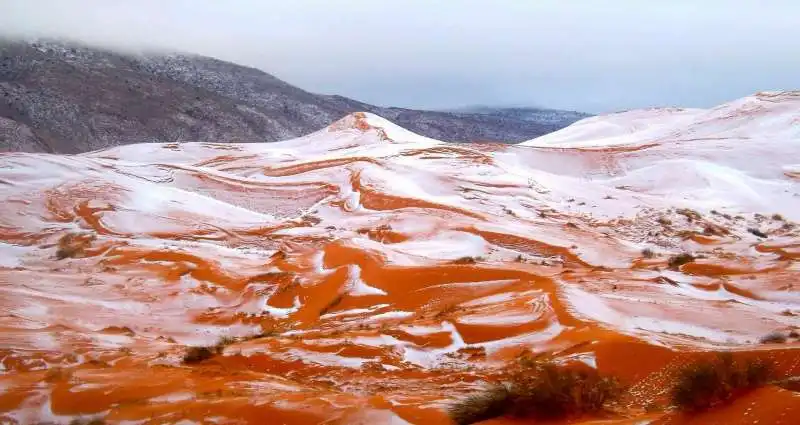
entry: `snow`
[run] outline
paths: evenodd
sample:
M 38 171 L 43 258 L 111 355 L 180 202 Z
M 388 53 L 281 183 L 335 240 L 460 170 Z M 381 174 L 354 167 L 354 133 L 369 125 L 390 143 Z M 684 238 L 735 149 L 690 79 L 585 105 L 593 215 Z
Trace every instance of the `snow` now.
M 519 325 L 536 321 L 541 316 L 522 313 L 507 312 L 500 312 L 489 315 L 482 315 L 478 314 L 472 315 L 467 315 L 459 317 L 458 322 L 463 324 L 493 326 L 506 326 Z
M 572 148 L 598 148 L 614 146 L 639 144 L 645 141 L 651 140 L 666 132 L 665 128 L 684 125 L 705 111 L 698 109 L 686 109 L 665 108 L 655 109 L 636 110 L 587 118 L 558 131 L 521 144 L 526 146 Z
M 289 316 L 289 315 L 298 311 L 302 305 L 299 297 L 295 297 L 292 307 L 286 308 L 280 308 L 271 306 L 265 302 L 262 307 L 262 310 L 272 316 L 279 318 L 284 318 Z
M 195 394 L 191 392 L 176 392 L 148 399 L 150 403 L 175 403 L 183 401 L 193 400 L 195 398 Z
M 23 263 L 23 258 L 32 250 L 29 248 L 10 244 L 2 242 L 0 242 L 0 267 L 12 268 L 21 266 Z
M 355 296 L 380 295 L 389 295 L 384 291 L 367 285 L 360 277 L 360 268 L 356 265 L 350 265 L 348 268 L 348 276 L 346 285 L 348 293 L 348 295 Z
M 243 354 L 262 352 L 321 365 L 359 368 L 367 362 L 404 361 L 422 368 L 439 367 L 460 349 L 484 347 L 489 355 L 508 347 L 552 348 L 564 342 L 558 335 L 574 327 L 562 317 L 667 346 L 690 344 L 701 346 L 745 344 L 772 329 L 793 324 L 785 310 L 798 311 L 799 295 L 779 288 L 799 267 L 747 234 L 747 226 L 757 225 L 771 234 L 767 243 L 795 253 L 796 238 L 773 213 L 800 220 L 800 136 L 796 125 L 798 101 L 792 95 L 770 104 L 773 94 L 761 94 L 711 110 L 641 110 L 590 118 L 560 132 L 514 147 L 452 145 L 418 136 L 374 115 L 357 114 L 312 135 L 273 144 L 226 145 L 185 144 L 173 149 L 143 144 L 71 157 L 26 154 L 0 155 L 0 180 L 18 182 L 0 196 L 2 230 L 10 239 L 0 243 L 0 271 L 17 279 L 2 288 L 2 307 L 10 316 L 1 324 L 24 334 L 13 341 L 15 350 L 66 350 L 64 339 L 84 331 L 87 350 L 126 347 L 158 334 L 192 345 L 211 345 L 221 336 L 246 336 L 261 332 L 256 315 L 270 315 L 280 327 L 281 343 L 242 343 Z M 669 255 L 683 251 L 703 254 L 710 265 L 729 264 L 778 276 L 752 297 L 733 288 L 734 282 L 750 292 L 748 277 L 693 276 L 677 270 L 657 270 Z M 77 230 L 97 233 L 102 254 L 56 262 L 54 244 L 63 233 Z M 315 296 L 316 285 L 341 283 L 347 309 L 316 316 L 304 303 Z M 278 289 L 271 281 L 250 282 L 249 277 L 270 273 L 292 273 L 300 286 L 286 288 L 293 296 L 289 308 L 268 305 Z M 676 235 L 654 236 L 656 232 L 701 231 L 705 222 L 725 224 L 732 236 L 704 245 Z M 376 358 L 363 358 L 313 350 L 348 343 L 368 346 Z M 455 326 L 493 327 L 496 338 L 468 345 Z M 135 328 L 136 336 L 103 334 L 102 329 L 111 325 Z M 675 208 L 696 209 L 704 219 L 691 222 L 676 215 Z M 644 247 L 652 247 L 660 256 L 631 268 Z M 66 336 L 35 330 L 68 323 L 73 330 Z M 191 393 L 175 393 L 155 399 L 167 403 L 191 399 Z M 663 230 L 652 223 L 662 214 L 674 220 L 674 229 Z M 35 244 L 16 245 L 16 235 L 41 235 Z M 449 267 L 454 259 L 476 258 L 477 266 Z M 571 357 L 594 367 L 597 359 L 582 352 Z M 383 327 L 413 335 L 413 343 L 391 335 Z M 737 328 L 726 329 L 728 314 L 737 314 Z M 81 285 L 96 274 L 103 285 Z M 446 305 L 454 309 L 439 316 L 434 308 Z M 724 219 L 712 209 L 744 219 Z M 375 236 L 378 229 L 390 229 L 388 237 Z M 668 277 L 674 284 L 656 284 L 659 277 Z M 554 299 L 568 311 L 554 310 Z
M 413 240 L 391 244 L 383 244 L 364 238 L 353 238 L 350 242 L 364 249 L 379 251 L 387 257 L 389 263 L 400 265 L 409 265 L 418 264 L 420 259 L 449 260 L 454 260 L 466 257 L 478 257 L 487 253 L 489 249 L 488 243 L 482 238 L 471 233 L 454 231 L 443 231 L 429 238 L 423 237 Z M 413 260 L 415 256 L 417 260 Z
M 433 349 L 420 349 L 410 344 L 403 346 L 403 357 L 404 361 L 426 368 L 434 368 L 440 363 L 442 355 L 454 352 L 467 346 L 459 332 L 452 323 L 446 321 L 442 323 L 442 330 L 445 332 L 450 332 L 451 338 L 451 344 L 445 347 Z
M 400 319 L 405 319 L 413 316 L 414 314 L 413 312 L 399 311 L 392 311 L 373 315 L 366 321 L 373 322 L 385 320 Z
M 529 155 L 565 155 L 571 152 L 603 151 L 604 155 L 597 164 L 590 164 L 578 174 L 567 170 L 556 175 L 550 170 L 535 177 L 551 194 L 563 193 L 602 207 L 592 212 L 612 216 L 617 213 L 632 216 L 632 209 L 610 211 L 600 195 L 614 194 L 614 209 L 623 205 L 678 206 L 702 210 L 725 209 L 737 212 L 767 211 L 776 212 L 795 220 L 800 219 L 800 202 L 796 182 L 789 179 L 797 168 L 795 157 L 800 157 L 800 128 L 797 124 L 800 92 L 780 93 L 761 93 L 708 110 L 694 109 L 652 109 L 631 111 L 587 118 L 559 131 L 520 144 L 523 150 L 518 156 L 529 160 Z M 501 159 L 519 175 L 530 174 L 529 166 L 508 154 Z M 581 185 L 597 185 L 589 191 L 574 190 Z M 567 176 L 575 178 L 571 183 Z

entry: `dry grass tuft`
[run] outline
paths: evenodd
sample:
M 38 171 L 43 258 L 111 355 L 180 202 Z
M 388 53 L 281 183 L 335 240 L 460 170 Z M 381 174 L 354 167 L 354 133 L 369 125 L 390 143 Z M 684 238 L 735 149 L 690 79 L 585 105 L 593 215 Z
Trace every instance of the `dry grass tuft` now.
M 675 256 L 670 257 L 668 261 L 669 268 L 675 269 L 685 264 L 695 261 L 696 257 L 690 254 L 686 253 L 682 253 Z
M 677 209 L 676 212 L 677 214 L 684 215 L 690 223 L 691 222 L 696 220 L 700 220 L 702 217 L 698 212 L 691 209 L 685 208 L 681 208 L 683 209 Z
M 76 258 L 83 257 L 86 249 L 90 247 L 93 240 L 95 240 L 95 236 L 87 233 L 67 233 L 58 240 L 55 256 L 57 260 L 60 260 L 68 258 Z
M 672 225 L 672 221 L 668 218 L 666 217 L 661 217 L 656 221 L 663 226 L 668 226 Z

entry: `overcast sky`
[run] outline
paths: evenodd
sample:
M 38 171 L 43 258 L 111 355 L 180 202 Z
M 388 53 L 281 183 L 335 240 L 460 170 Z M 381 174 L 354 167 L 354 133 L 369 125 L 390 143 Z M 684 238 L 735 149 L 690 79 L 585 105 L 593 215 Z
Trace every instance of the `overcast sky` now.
M 423 108 L 445 108 L 469 105 L 532 105 L 597 112 L 652 106 L 711 106 L 761 90 L 800 89 L 800 0 L 779 0 L 407 0 L 0 0 L 0 34 L 18 36 L 59 36 L 124 48 L 155 47 L 195 52 L 254 66 L 310 91 L 343 95 L 375 104 Z

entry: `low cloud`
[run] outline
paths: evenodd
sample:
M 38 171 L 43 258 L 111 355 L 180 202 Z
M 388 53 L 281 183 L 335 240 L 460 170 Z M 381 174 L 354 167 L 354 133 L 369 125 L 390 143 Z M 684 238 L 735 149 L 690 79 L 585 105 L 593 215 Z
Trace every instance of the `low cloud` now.
M 155 1 L 43 0 L 0 0 L 0 35 L 18 37 L 62 37 L 119 49 L 157 49 L 196 52 L 257 67 L 310 91 L 339 94 L 382 105 L 440 108 L 479 104 L 494 105 L 535 105 L 599 112 L 650 106 L 710 106 L 761 90 L 800 88 L 800 25 L 800 2 L 775 0 L 767 4 L 751 0 L 659 1 L 622 0 L 601 2 L 571 0 L 497 1 L 350 0 L 234 1 L 196 0 Z

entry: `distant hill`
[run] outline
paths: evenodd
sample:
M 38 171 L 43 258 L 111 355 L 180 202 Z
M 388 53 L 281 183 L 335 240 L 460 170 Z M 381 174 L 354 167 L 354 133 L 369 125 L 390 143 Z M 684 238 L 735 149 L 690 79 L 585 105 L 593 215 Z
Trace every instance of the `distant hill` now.
M 471 106 L 448 111 L 448 112 L 478 114 L 489 116 L 523 120 L 543 124 L 550 124 L 565 127 L 575 122 L 593 115 L 581 112 L 531 107 L 507 107 Z
M 18 151 L 76 153 L 125 144 L 148 142 L 271 142 L 305 135 L 321 128 L 352 112 L 363 111 L 379 115 L 420 134 L 442 140 L 463 142 L 480 141 L 520 142 L 557 130 L 582 117 L 573 112 L 527 109 L 516 109 L 473 112 L 447 112 L 378 107 L 340 96 L 309 93 L 260 70 L 207 57 L 181 54 L 157 55 L 128 55 L 95 48 L 50 41 L 25 42 L 0 40 L 0 151 Z

